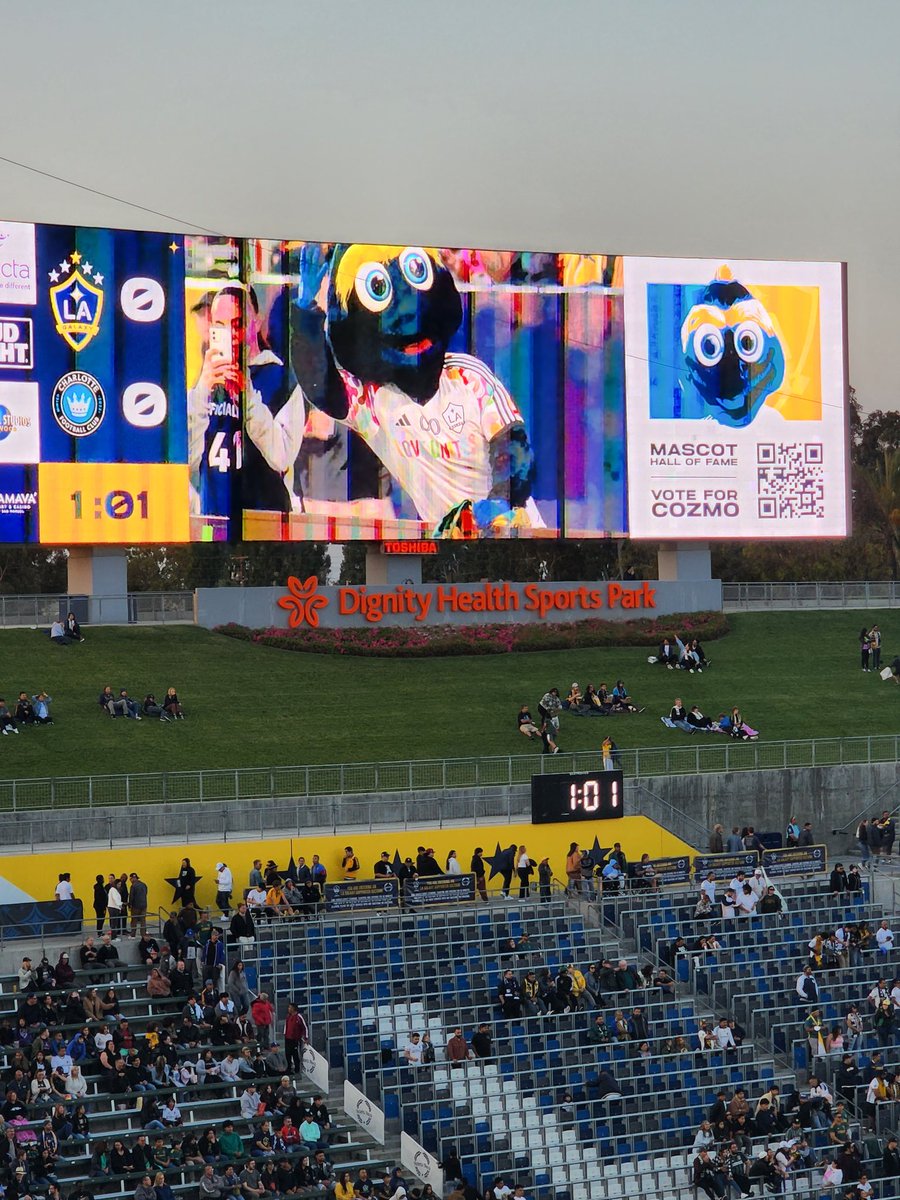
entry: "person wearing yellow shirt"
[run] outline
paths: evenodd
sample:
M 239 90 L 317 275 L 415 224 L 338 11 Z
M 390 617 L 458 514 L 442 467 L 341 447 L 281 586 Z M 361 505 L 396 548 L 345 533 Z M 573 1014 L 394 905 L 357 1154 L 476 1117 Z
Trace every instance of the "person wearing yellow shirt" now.
M 588 992 L 585 977 L 575 964 L 570 964 L 568 968 L 568 972 L 572 980 L 572 987 L 571 992 L 573 1000 L 578 1008 L 591 1007 L 591 999 Z

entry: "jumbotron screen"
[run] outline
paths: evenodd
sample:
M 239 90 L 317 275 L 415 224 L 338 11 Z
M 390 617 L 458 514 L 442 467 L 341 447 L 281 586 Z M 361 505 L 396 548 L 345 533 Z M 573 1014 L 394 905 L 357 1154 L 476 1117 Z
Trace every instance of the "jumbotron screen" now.
M 844 285 L 841 265 L 630 259 L 612 256 L 220 238 L 0 222 L 0 541 L 54 545 L 171 543 L 193 540 L 329 541 L 467 538 L 837 536 L 847 532 Z

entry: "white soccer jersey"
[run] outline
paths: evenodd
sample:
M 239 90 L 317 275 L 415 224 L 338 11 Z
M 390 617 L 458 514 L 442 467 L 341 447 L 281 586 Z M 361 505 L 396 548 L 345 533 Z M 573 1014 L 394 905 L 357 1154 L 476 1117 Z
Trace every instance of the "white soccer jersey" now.
M 393 384 L 364 384 L 346 371 L 341 371 L 349 399 L 349 412 L 342 422 L 365 441 L 412 500 L 422 520 L 436 525 L 449 511 L 464 500 L 478 501 L 487 497 L 493 487 L 489 448 L 491 440 L 522 420 L 521 414 L 503 385 L 482 361 L 466 354 L 448 354 L 436 394 L 424 404 L 417 403 Z

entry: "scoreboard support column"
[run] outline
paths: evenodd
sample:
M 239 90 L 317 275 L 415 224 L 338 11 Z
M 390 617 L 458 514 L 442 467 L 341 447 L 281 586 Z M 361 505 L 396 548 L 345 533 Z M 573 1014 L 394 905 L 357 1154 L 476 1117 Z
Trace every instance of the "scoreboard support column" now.
M 88 599 L 87 622 L 91 624 L 125 624 L 129 621 L 127 587 L 127 551 L 121 547 L 97 546 L 79 546 L 69 548 L 68 555 L 67 590 L 70 595 L 85 595 Z
M 659 544 L 658 555 L 658 580 L 688 582 L 711 581 L 711 554 L 709 544 L 705 542 L 664 542 Z

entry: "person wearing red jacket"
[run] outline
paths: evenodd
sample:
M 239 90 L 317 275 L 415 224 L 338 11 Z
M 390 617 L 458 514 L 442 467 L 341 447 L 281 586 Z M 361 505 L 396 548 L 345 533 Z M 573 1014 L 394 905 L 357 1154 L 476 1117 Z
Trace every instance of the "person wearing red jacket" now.
M 274 1024 L 275 1010 L 266 993 L 262 992 L 251 1003 L 250 1011 L 251 1019 L 255 1027 L 258 1043 L 262 1049 L 267 1049 L 271 1043 L 272 1028 Z
M 285 1052 L 289 1071 L 294 1070 L 296 1074 L 301 1071 L 300 1052 L 300 1045 L 309 1040 L 308 1028 L 296 1005 L 292 1003 L 288 1005 L 284 1031 L 285 1045 Z

